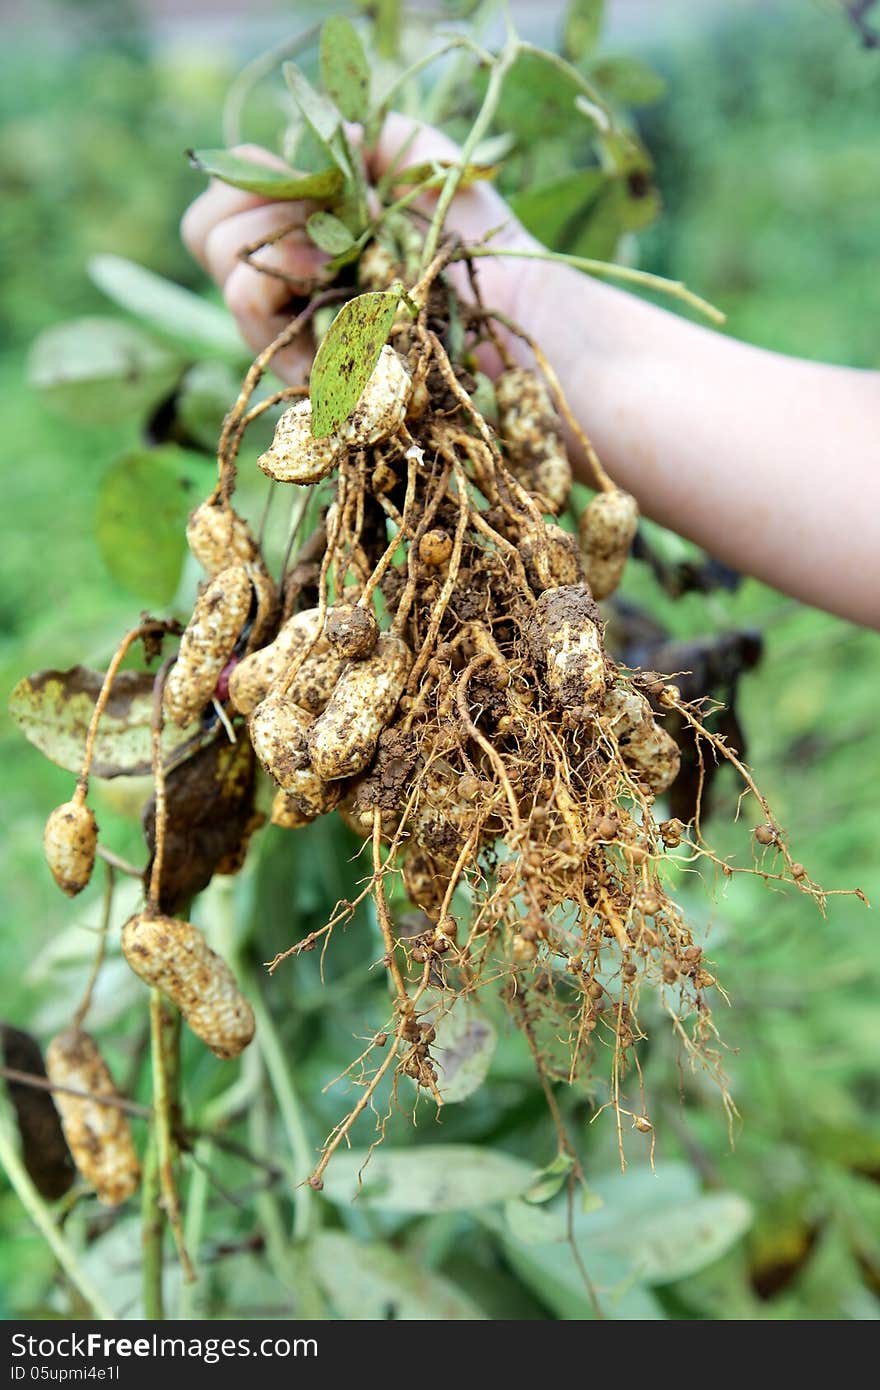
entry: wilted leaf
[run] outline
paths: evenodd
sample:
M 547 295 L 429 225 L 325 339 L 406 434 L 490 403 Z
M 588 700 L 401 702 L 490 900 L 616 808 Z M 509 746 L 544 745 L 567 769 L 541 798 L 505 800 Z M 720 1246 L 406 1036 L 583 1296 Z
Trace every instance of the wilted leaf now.
M 534 1178 L 534 1170 L 528 1163 L 501 1152 L 469 1145 L 421 1145 L 414 1149 L 398 1150 L 385 1147 L 374 1152 L 367 1163 L 367 1150 L 336 1154 L 325 1176 L 324 1197 L 345 1207 L 356 1200 L 360 1207 L 378 1210 L 431 1213 L 472 1209 L 504 1201 L 525 1191 Z
M 565 16 L 563 36 L 563 47 L 565 56 L 575 62 L 590 54 L 597 47 L 604 19 L 605 0 L 570 0 Z
M 339 256 L 352 248 L 355 244 L 355 239 L 344 223 L 330 213 L 319 211 L 312 214 L 307 220 L 306 227 L 309 236 L 317 247 L 332 256 Z
M 350 1320 L 477 1320 L 486 1317 L 481 1309 L 448 1280 L 427 1270 L 421 1262 L 398 1254 L 386 1245 L 362 1242 L 347 1234 L 329 1231 L 316 1235 L 309 1247 L 309 1259 L 316 1278 L 339 1318 Z
M 15 1114 L 20 1139 L 22 1160 L 29 1175 L 42 1196 L 51 1201 L 63 1196 L 73 1183 L 75 1172 L 58 1114 L 50 1093 L 21 1082 L 6 1080 L 6 1087 L 9 1100 Z M 3 1023 L 0 1027 L 0 1048 L 5 1066 L 43 1079 L 47 1076 L 40 1046 L 32 1035 Z
M 116 460 L 105 474 L 99 490 L 95 534 L 105 563 L 113 578 L 138 597 L 151 603 L 164 604 L 175 595 L 186 550 L 185 526 L 188 515 L 211 485 L 215 470 L 204 457 L 170 444 L 154 449 L 133 450 Z
M 358 33 L 351 21 L 342 16 L 332 16 L 323 24 L 320 41 L 320 62 L 322 82 L 326 91 L 344 117 L 350 121 L 365 122 L 369 116 L 370 104 L 370 67 Z
M 392 181 L 393 186 L 414 186 L 424 182 L 437 174 L 444 174 L 456 165 L 451 160 L 437 160 L 410 165 L 393 173 Z M 477 181 L 491 180 L 497 176 L 500 166 L 496 163 L 470 163 L 465 166 L 460 187 L 465 188 Z
M 206 149 L 187 152 L 194 167 L 232 186 L 270 198 L 285 200 L 307 199 L 321 201 L 333 199 L 341 190 L 344 178 L 339 168 L 332 167 L 313 173 L 302 173 L 277 169 L 228 150 L 220 149 Z
M 122 307 L 167 334 L 190 345 L 240 361 L 247 354 L 233 319 L 229 313 L 178 285 L 124 258 L 108 253 L 91 258 L 88 268 L 90 276 L 100 290 Z
M 13 690 L 9 702 L 10 715 L 30 742 L 54 763 L 78 775 L 81 768 L 88 726 L 103 680 L 103 673 L 77 666 L 67 671 L 45 670 L 20 680 Z M 150 772 L 150 726 L 154 675 L 149 672 L 124 671 L 117 674 L 96 738 L 91 774 L 98 778 L 144 775 Z M 163 749 L 167 758 L 173 756 L 197 734 L 194 727 L 181 731 L 171 724 L 163 731 Z
M 196 894 L 204 889 L 216 872 L 230 872 L 239 866 L 250 832 L 257 827 L 253 812 L 255 769 L 252 746 L 243 734 L 233 745 L 222 735 L 167 776 L 166 789 L 168 813 L 160 897 L 161 910 L 172 914 L 185 906 Z M 155 800 L 151 798 L 144 812 L 144 831 L 151 857 L 154 848 Z
M 446 1012 L 434 1015 L 426 1003 L 428 1020 L 434 1022 L 437 1037 L 430 1048 L 438 1070 L 438 1088 L 445 1104 L 462 1101 L 479 1089 L 487 1075 L 497 1041 L 496 1031 L 469 999 L 460 996 Z
M 313 364 L 310 380 L 310 396 L 312 404 L 312 430 L 315 438 L 325 438 L 335 430 L 353 411 L 375 366 L 382 348 L 387 341 L 399 301 L 399 295 L 393 291 L 364 293 L 344 304 L 321 343 Z
M 182 360 L 177 353 L 133 325 L 111 318 L 87 317 L 51 327 L 39 335 L 30 351 L 27 370 L 29 381 L 47 403 L 78 423 L 114 423 L 142 416 L 173 389 L 182 369 Z

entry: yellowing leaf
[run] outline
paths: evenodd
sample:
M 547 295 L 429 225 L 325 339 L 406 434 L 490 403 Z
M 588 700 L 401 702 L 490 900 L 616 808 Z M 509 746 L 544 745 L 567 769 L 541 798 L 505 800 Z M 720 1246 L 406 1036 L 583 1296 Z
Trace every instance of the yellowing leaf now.
M 80 773 L 87 730 L 103 680 L 103 673 L 78 666 L 66 671 L 42 670 L 17 682 L 9 701 L 9 713 L 27 739 L 51 761 L 71 772 Z M 109 701 L 98 728 L 91 774 L 99 778 L 146 775 L 151 769 L 151 719 L 154 676 L 151 672 L 123 671 L 115 679 Z M 163 748 L 167 758 L 188 744 L 195 729 L 183 731 L 167 724 L 163 734 Z

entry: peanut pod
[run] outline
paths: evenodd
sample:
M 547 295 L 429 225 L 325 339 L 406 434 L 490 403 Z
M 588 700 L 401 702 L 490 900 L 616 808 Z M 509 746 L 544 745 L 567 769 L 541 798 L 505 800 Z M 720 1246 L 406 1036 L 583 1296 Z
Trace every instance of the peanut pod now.
M 175 724 L 184 727 L 198 715 L 214 694 L 218 681 L 232 654 L 250 613 L 254 591 L 248 568 L 243 564 L 236 564 L 222 571 L 212 579 L 197 599 L 191 619 L 181 639 L 177 660 L 167 677 L 164 693 L 164 709 Z
M 72 1028 L 53 1038 L 46 1051 L 46 1073 L 53 1085 L 68 1087 L 88 1094 L 79 1097 L 57 1089 L 53 1095 L 67 1143 L 77 1169 L 104 1205 L 117 1206 L 136 1192 L 140 1177 L 140 1168 L 127 1115 L 118 1106 L 101 1103 L 103 1099 L 116 1100 L 119 1095 L 109 1070 L 93 1038 L 80 1029 Z
M 85 888 L 91 878 L 97 851 L 98 829 L 94 814 L 84 802 L 73 800 L 54 808 L 47 820 L 44 832 L 44 847 L 46 859 L 55 881 L 66 895 L 75 896 Z
M 412 662 L 412 655 L 406 644 L 397 636 L 386 632 L 379 637 L 375 652 L 362 661 L 353 662 L 346 666 L 323 713 L 318 716 L 308 732 L 308 745 L 312 766 L 324 781 L 332 781 L 354 775 L 366 768 L 372 759 L 379 736 L 391 719 L 404 689 Z

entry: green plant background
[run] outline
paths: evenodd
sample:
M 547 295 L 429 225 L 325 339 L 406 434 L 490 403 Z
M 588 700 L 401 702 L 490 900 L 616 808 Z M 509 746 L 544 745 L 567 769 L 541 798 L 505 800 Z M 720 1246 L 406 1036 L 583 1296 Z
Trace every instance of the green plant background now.
M 694 1244 L 693 1214 L 707 1195 L 742 1194 L 755 1210 L 750 1231 L 690 1275 L 687 1257 L 635 1282 L 611 1260 L 585 1215 L 586 1261 L 604 1280 L 613 1317 L 871 1319 L 880 1315 L 880 966 L 871 914 L 852 898 L 833 899 L 825 921 L 797 894 L 778 895 L 745 877 L 728 886 L 711 911 L 699 890 L 681 885 L 733 1004 L 720 1019 L 738 1114 L 731 1139 L 717 1093 L 688 1076 L 681 1106 L 675 1052 L 659 1030 L 647 1060 L 647 1084 L 658 1131 L 659 1180 L 646 1175 L 643 1138 L 631 1135 L 629 1176 L 616 1180 L 613 1121 L 572 1100 L 568 1112 L 589 1178 L 614 1212 L 638 1232 L 643 1202 L 665 1206 L 664 1240 Z M 218 109 L 240 56 L 222 41 L 154 44 L 116 6 L 57 5 L 50 44 L 22 30 L 0 55 L 1 173 L 8 195 L 0 235 L 5 540 L 0 548 L 0 686 L 39 666 L 101 665 L 138 605 L 108 574 L 95 543 L 96 492 L 110 459 L 138 443 L 138 423 L 72 428 L 25 385 L 23 360 L 36 333 L 61 319 L 109 309 L 84 272 L 90 255 L 116 251 L 196 290 L 205 283 L 177 240 L 178 216 L 203 183 L 181 157 L 184 147 L 219 145 Z M 833 4 L 781 3 L 685 25 L 620 28 L 615 51 L 643 55 L 666 79 L 668 95 L 636 116 L 656 165 L 664 216 L 626 249 L 646 268 L 684 280 L 728 311 L 730 333 L 783 352 L 880 368 L 876 98 L 880 55 L 863 50 Z M 214 1149 L 188 1188 L 191 1204 L 206 1187 L 205 1250 L 267 1232 L 269 1256 L 249 1250 L 210 1261 L 190 1312 L 276 1316 L 310 1310 L 304 1290 L 316 1285 L 337 1315 L 472 1316 L 543 1318 L 592 1316 L 583 1288 L 561 1276 L 543 1245 L 511 1243 L 509 1222 L 474 1179 L 472 1210 L 401 1215 L 378 1204 L 320 1202 L 322 1233 L 306 1256 L 285 1244 L 291 1211 L 283 1191 L 231 1206 L 220 1190 L 247 1191 L 254 1172 Z M 826 885 L 880 892 L 876 855 L 879 639 L 747 582 L 736 595 L 663 599 L 634 564 L 625 590 L 682 636 L 746 625 L 763 630 L 767 656 L 741 693 L 751 759 L 809 871 Z M 2 753 L 5 834 L 0 844 L 5 926 L 0 944 L 0 1015 L 46 1039 L 70 1014 L 93 938 L 73 924 L 97 921 L 99 884 L 72 906 L 55 891 L 39 849 L 47 809 L 69 795 L 71 778 L 44 761 L 3 718 Z M 278 1027 L 284 1073 L 294 1086 L 314 1145 L 342 1110 L 341 1094 L 320 1091 L 349 1060 L 352 1034 L 370 1026 L 374 941 L 365 919 L 334 943 L 323 989 L 313 955 L 260 989 Z M 304 843 L 267 831 L 246 877 L 212 893 L 200 911 L 252 969 L 322 919 L 359 870 L 348 862 L 354 841 L 320 824 Z M 520 1040 L 503 1035 L 486 1086 L 434 1125 L 424 1110 L 417 1132 L 399 1117 L 389 1125 L 389 1148 L 466 1143 L 542 1166 L 554 1156 L 553 1134 Z M 0 1186 L 0 1312 L 45 1315 L 72 1307 L 53 1285 L 53 1262 L 8 1189 Z M 68 1223 L 106 1289 L 135 1308 L 137 1237 L 131 1221 L 104 1236 L 80 1209 Z M 118 972 L 98 1000 L 97 1019 L 123 1077 L 136 1056 L 138 1027 Z M 287 1146 L 260 1068 L 245 1069 L 247 1142 L 270 1155 Z M 140 856 L 139 827 L 112 792 L 97 793 L 98 818 L 121 854 Z M 226 1083 L 195 1047 L 185 1053 L 189 1101 L 204 1111 Z M 725 827 L 736 793 L 726 781 L 715 826 L 720 847 L 748 854 L 747 831 Z M 257 103 L 253 133 L 271 137 L 275 113 Z M 642 1248 L 624 1252 L 643 1262 L 651 1235 L 646 1215 Z M 658 537 L 670 556 L 688 553 L 671 537 Z M 805 457 L 804 487 L 822 487 Z M 456 1183 L 455 1150 L 445 1177 Z

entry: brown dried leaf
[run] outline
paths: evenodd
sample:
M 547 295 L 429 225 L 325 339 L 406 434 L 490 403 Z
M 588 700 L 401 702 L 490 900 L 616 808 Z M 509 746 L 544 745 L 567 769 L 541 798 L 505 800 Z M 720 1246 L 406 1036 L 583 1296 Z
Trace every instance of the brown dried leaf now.
M 161 912 L 176 913 L 208 885 L 215 872 L 233 872 L 242 865 L 249 837 L 261 822 L 253 814 L 255 763 L 251 744 L 242 734 L 234 745 L 220 737 L 175 769 L 167 779 L 168 819 L 160 896 Z M 155 817 L 155 798 L 151 798 L 144 811 L 143 828 L 152 859 L 145 876 L 148 880 L 154 851 Z
M 41 1196 L 51 1201 L 63 1196 L 73 1184 L 75 1172 L 58 1114 L 50 1093 L 24 1083 L 9 1080 L 6 1084 L 8 1096 L 16 1118 L 20 1137 L 22 1162 Z M 45 1079 L 46 1071 L 40 1046 L 31 1035 L 4 1023 L 0 1028 L 0 1046 L 5 1066 Z

